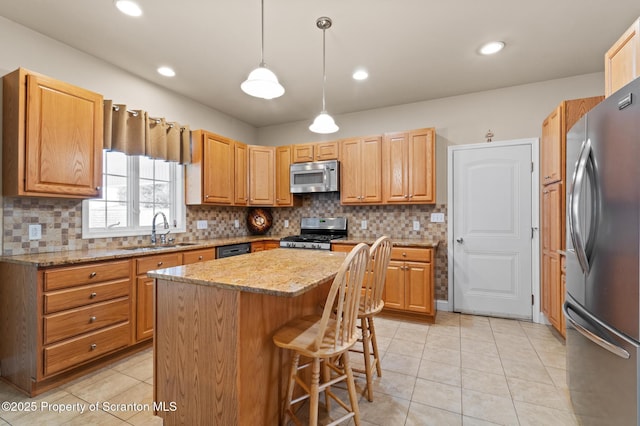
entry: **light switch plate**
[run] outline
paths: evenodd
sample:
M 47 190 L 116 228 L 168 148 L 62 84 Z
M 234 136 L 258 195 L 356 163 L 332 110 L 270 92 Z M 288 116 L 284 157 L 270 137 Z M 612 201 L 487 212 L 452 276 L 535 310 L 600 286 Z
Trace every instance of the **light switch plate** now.
M 284 228 L 288 228 L 289 226 L 289 221 L 290 220 L 286 219 L 284 221 Z
M 361 228 L 362 230 L 366 230 L 367 228 L 367 220 L 362 220 L 361 223 Z
M 237 220 L 234 220 L 234 226 L 235 228 L 239 228 L 240 227 L 239 220 L 235 219 Z
M 42 228 L 40 224 L 30 224 L 28 230 L 29 228 L 29 240 L 40 240 L 42 237 Z
M 444 223 L 445 219 L 445 217 L 444 213 L 431 213 L 431 222 L 440 223 Z
M 414 220 L 413 223 L 413 230 L 415 231 L 419 231 L 420 229 L 420 222 L 418 220 Z
M 208 225 L 207 220 L 198 220 L 197 223 L 197 229 L 207 229 Z

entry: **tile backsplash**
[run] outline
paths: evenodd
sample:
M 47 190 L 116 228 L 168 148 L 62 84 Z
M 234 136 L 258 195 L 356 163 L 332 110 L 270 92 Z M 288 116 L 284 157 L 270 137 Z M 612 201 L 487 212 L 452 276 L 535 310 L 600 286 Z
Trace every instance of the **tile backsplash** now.
M 436 299 L 447 300 L 447 223 L 430 223 L 430 213 L 446 213 L 446 205 L 429 205 L 341 206 L 338 193 L 308 194 L 301 197 L 302 205 L 298 207 L 272 209 L 273 225 L 269 235 L 294 235 L 300 232 L 300 218 L 305 217 L 322 216 L 326 217 L 345 216 L 348 220 L 350 238 L 373 238 L 384 234 L 399 238 L 428 238 L 441 241 L 435 255 L 435 281 Z M 76 200 L 42 198 L 3 197 L 3 255 L 101 248 L 112 248 L 149 242 L 149 235 L 126 237 L 82 239 L 82 201 Z M 174 234 L 177 241 L 193 241 L 221 237 L 250 235 L 246 225 L 247 207 L 187 206 L 187 233 Z M 28 224 L 42 224 L 42 240 L 28 240 Z M 208 229 L 198 230 L 196 224 L 197 220 L 207 220 Z M 420 230 L 413 231 L 413 221 L 420 221 Z M 361 229 L 362 220 L 367 220 L 367 229 Z M 284 228 L 284 220 L 289 220 L 289 228 Z M 240 223 L 237 229 L 234 225 L 235 219 Z

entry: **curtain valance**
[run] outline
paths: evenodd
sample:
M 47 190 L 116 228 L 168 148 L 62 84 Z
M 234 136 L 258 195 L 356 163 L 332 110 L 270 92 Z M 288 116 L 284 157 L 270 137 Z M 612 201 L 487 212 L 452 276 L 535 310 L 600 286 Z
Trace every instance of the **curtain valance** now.
M 147 112 L 142 110 L 129 110 L 124 104 L 113 104 L 113 100 L 104 100 L 104 148 L 115 151 L 122 152 L 128 155 L 144 155 L 151 158 L 182 163 L 190 163 L 191 156 L 190 152 L 191 132 L 188 125 L 181 125 L 176 122 L 168 122 L 163 118 L 157 118 L 149 117 Z

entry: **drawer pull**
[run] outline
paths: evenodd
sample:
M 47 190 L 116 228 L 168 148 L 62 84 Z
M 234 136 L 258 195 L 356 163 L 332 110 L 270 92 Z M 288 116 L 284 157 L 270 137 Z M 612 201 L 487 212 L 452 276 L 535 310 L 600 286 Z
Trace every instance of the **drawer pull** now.
M 402 254 L 403 257 L 406 257 L 407 255 L 406 251 L 405 253 L 404 251 Z
M 201 254 L 198 258 L 198 260 L 203 260 L 203 256 Z
M 92 292 L 90 295 L 91 300 L 92 299 L 97 297 L 97 293 L 96 292 Z
M 157 263 L 157 266 L 162 266 L 163 264 L 163 262 L 161 261 Z
M 94 343 L 90 345 L 90 349 L 91 351 L 96 350 L 97 346 L 98 345 Z
M 96 321 L 97 320 L 96 316 L 91 316 L 89 320 L 90 323 L 92 323 Z
M 89 278 L 93 278 L 96 277 L 97 273 L 96 272 L 92 272 L 89 274 Z

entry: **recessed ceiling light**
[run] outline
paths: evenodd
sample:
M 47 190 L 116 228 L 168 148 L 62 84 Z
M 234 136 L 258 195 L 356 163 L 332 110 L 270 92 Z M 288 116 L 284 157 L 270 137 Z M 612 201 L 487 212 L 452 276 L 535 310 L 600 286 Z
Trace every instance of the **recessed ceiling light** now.
M 139 5 L 135 2 L 131 0 L 116 0 L 115 3 L 116 7 L 123 13 L 127 15 L 137 17 L 142 15 L 142 10 Z
M 171 68 L 166 66 L 162 66 L 157 69 L 157 71 L 158 73 L 164 76 L 169 77 L 173 77 L 176 75 L 175 71 Z
M 489 55 L 494 54 L 500 51 L 505 47 L 505 43 L 501 41 L 493 41 L 495 42 L 491 42 L 487 43 L 480 48 L 480 53 L 484 55 Z
M 358 80 L 364 80 L 368 78 L 368 74 L 367 71 L 363 70 L 357 70 L 352 74 L 353 79 Z

